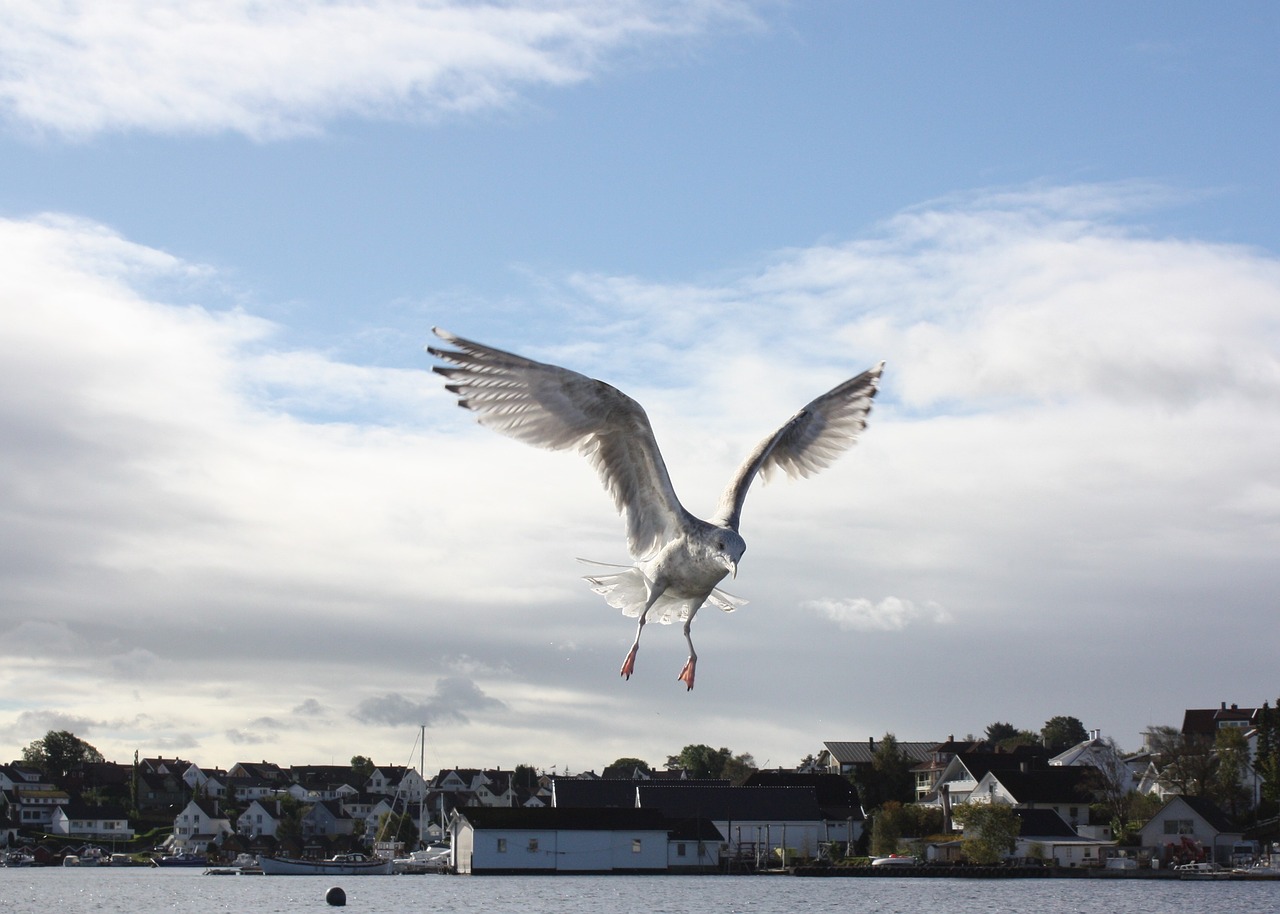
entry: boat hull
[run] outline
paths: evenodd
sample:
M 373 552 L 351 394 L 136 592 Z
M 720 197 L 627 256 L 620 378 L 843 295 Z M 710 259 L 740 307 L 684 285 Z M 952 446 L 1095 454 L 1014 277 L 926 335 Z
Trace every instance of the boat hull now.
M 287 858 L 275 858 L 263 857 L 259 863 L 262 873 L 268 875 L 391 875 L 393 862 L 388 859 L 371 858 L 327 860 L 302 860 Z

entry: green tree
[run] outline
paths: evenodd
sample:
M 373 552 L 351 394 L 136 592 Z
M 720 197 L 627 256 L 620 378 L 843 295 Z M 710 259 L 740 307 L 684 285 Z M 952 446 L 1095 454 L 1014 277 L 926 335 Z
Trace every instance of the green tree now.
M 410 815 L 387 812 L 380 815 L 377 836 L 378 841 L 393 841 L 403 843 L 405 847 L 415 847 L 418 841 L 419 833 Z
M 1248 744 L 1242 731 L 1237 728 L 1225 728 L 1218 731 L 1215 743 L 1215 752 L 1217 763 L 1209 789 L 1210 797 L 1233 817 L 1237 818 L 1249 808 L 1251 799 L 1246 783 L 1250 772 L 1250 754 Z
M 1041 731 L 1041 737 L 1044 745 L 1051 754 L 1057 754 L 1089 738 L 1082 722 L 1077 718 L 1070 716 L 1055 716 L 1045 723 Z
M 731 783 L 737 786 L 743 785 L 757 769 L 753 756 L 749 753 L 740 753 L 732 756 L 726 760 L 719 776 L 730 779 Z
M 638 769 L 646 774 L 650 773 L 652 770 L 649 764 L 643 760 L 637 758 L 623 757 L 615 760 L 608 768 L 623 768 L 629 770 L 633 770 Z
M 372 760 L 362 755 L 354 755 L 350 761 L 352 775 L 355 782 L 352 786 L 358 789 L 362 789 L 371 776 L 376 766 Z
M 895 801 L 901 804 L 909 803 L 914 799 L 915 781 L 912 771 L 913 763 L 902 750 L 893 733 L 885 733 L 872 755 L 871 765 L 855 772 L 854 779 L 863 807 L 867 809 L 878 809 L 888 802 Z
M 105 759 L 96 748 L 67 731 L 51 731 L 42 738 L 34 741 L 23 749 L 23 762 L 38 768 L 49 777 L 59 779 L 78 766 L 85 763 L 101 762 Z
M 1200 734 L 1185 734 L 1172 726 L 1157 726 L 1148 731 L 1148 743 L 1155 756 L 1161 782 L 1174 792 L 1194 796 L 1208 796 L 1217 765 L 1213 741 Z
M 1015 726 L 1010 723 L 1004 722 L 994 722 L 986 727 L 985 738 L 986 742 L 992 745 L 998 745 L 1004 741 L 1018 737 L 1021 732 Z
M 953 819 L 964 828 L 962 845 L 965 856 L 972 862 L 978 864 L 997 864 L 1004 855 L 1010 854 L 1015 850 L 1017 837 L 1020 832 L 1021 821 L 1011 806 L 1001 803 L 980 803 L 966 802 L 953 808 Z
M 691 744 L 684 747 L 679 755 L 668 758 L 667 768 L 673 770 L 685 769 L 691 778 L 704 779 L 721 777 L 726 763 L 731 757 L 731 751 L 726 748 L 714 749 L 704 744 Z
M 903 804 L 892 800 L 885 803 L 875 814 L 872 826 L 871 853 L 877 856 L 888 856 L 898 852 L 906 817 Z

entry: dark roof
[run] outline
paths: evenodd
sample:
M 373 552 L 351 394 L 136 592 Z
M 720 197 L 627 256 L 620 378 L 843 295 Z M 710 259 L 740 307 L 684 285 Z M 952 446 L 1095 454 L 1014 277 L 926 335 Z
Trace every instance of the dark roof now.
M 669 836 L 672 840 L 685 841 L 696 841 L 721 843 L 725 841 L 725 837 L 710 819 L 699 817 L 689 817 L 681 819 L 668 819 Z
M 670 817 L 701 816 L 717 821 L 821 821 L 823 817 L 813 787 L 689 787 L 664 784 L 654 785 L 641 783 L 638 787 L 641 808 L 658 808 Z
M 1015 809 L 1014 812 L 1021 821 L 1020 836 L 1025 837 L 1050 838 L 1076 838 L 1080 837 L 1056 811 L 1049 809 Z
M 862 820 L 864 816 L 856 787 L 843 776 L 830 773 L 807 773 L 780 770 L 776 771 L 756 771 L 746 780 L 745 787 L 811 787 L 825 817 L 829 819 L 849 819 Z
M 1224 701 L 1218 709 L 1188 709 L 1184 711 L 1184 719 L 1182 727 L 1182 734 L 1197 734 L 1215 738 L 1218 730 L 1226 723 L 1234 722 L 1255 723 L 1259 709 L 1251 708 L 1240 708 L 1234 704 L 1229 706 Z
M 1187 795 L 1179 795 L 1175 797 L 1185 802 L 1193 811 L 1207 822 L 1215 831 L 1232 833 L 1239 831 L 1239 827 L 1233 821 L 1228 814 L 1210 800 L 1205 798 Z
M 841 765 L 868 765 L 872 763 L 875 753 L 882 744 L 870 739 L 862 742 L 834 741 L 825 741 L 824 746 Z M 915 763 L 925 762 L 931 759 L 935 748 L 940 744 L 936 741 L 928 742 L 909 742 L 897 741 L 897 746 L 906 758 Z
M 967 751 L 956 753 L 956 757 L 973 776 L 977 781 L 992 771 L 1019 770 L 1025 766 L 1028 770 L 1041 770 L 1048 767 L 1049 752 L 1042 747 L 1028 746 L 1020 746 L 1010 750 Z
M 646 780 L 624 779 L 586 779 L 557 777 L 552 779 L 552 790 L 553 804 L 558 807 L 569 808 L 609 807 L 616 808 L 636 807 L 636 789 L 641 786 L 654 784 L 679 790 L 701 787 L 722 787 L 731 785 L 728 779 L 690 779 L 654 782 Z
M 652 831 L 668 831 L 669 823 L 660 810 L 607 808 L 591 809 L 543 807 L 465 807 L 458 810 L 458 814 L 467 820 L 475 829 L 548 829 L 571 830 L 615 830 L 626 829 Z
M 1096 777 L 1096 769 L 1091 766 L 1059 766 L 1042 769 L 997 771 L 990 772 L 1011 795 L 1016 803 L 1090 803 L 1092 795 L 1088 785 L 1090 777 Z
M 92 806 L 83 802 L 74 802 L 57 807 L 68 819 L 84 819 L 103 820 L 107 819 L 120 820 L 128 820 L 128 813 L 123 806 Z

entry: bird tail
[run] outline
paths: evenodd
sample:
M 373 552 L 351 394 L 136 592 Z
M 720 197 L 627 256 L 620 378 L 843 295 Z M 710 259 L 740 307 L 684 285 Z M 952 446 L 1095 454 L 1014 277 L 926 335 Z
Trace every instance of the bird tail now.
M 639 567 L 609 564 L 579 558 L 580 562 L 609 572 L 584 576 L 592 591 L 603 596 L 608 604 L 622 611 L 624 615 L 634 618 L 638 617 L 648 600 L 650 581 Z M 685 621 L 702 606 L 712 605 L 728 613 L 747 602 L 715 587 L 703 603 L 694 606 L 691 600 L 662 594 L 649 610 L 647 621 L 669 624 L 675 621 Z

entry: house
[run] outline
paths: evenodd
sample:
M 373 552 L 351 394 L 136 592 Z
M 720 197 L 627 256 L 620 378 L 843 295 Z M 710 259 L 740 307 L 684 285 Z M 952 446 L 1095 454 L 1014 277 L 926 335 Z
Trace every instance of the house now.
M 1229 706 L 1223 701 L 1218 709 L 1185 709 L 1181 731 L 1184 736 L 1202 737 L 1213 743 L 1216 739 L 1218 731 L 1224 729 L 1238 729 L 1245 731 L 1255 728 L 1259 721 L 1259 708 L 1240 708 L 1234 703 Z
M 819 754 L 816 762 L 831 773 L 845 775 L 858 774 L 871 768 L 878 748 L 874 737 L 864 742 L 825 741 L 823 750 Z M 936 741 L 928 742 L 907 742 L 897 741 L 897 748 L 914 765 L 925 763 L 932 759 L 935 748 L 940 744 Z
M 669 869 L 669 823 L 660 811 L 652 809 L 607 809 L 466 807 L 459 809 L 450 824 L 455 869 L 460 874 L 609 873 L 663 873 Z M 690 839 L 684 839 L 687 857 Z
M 142 810 L 171 807 L 181 805 L 189 798 L 191 791 L 183 780 L 180 772 L 150 768 L 140 765 L 135 774 L 137 785 L 137 807 Z
M 250 802 L 243 812 L 236 818 L 235 829 L 236 833 L 249 838 L 275 837 L 282 815 L 281 803 L 277 800 L 255 799 Z
M 1153 849 L 1156 856 L 1165 866 L 1177 862 L 1190 862 L 1200 859 L 1229 864 L 1233 844 L 1242 840 L 1242 832 L 1221 809 L 1206 798 L 1178 795 L 1171 798 L 1140 830 L 1142 845 Z
M 126 811 L 122 807 L 100 806 L 89 806 L 82 803 L 74 802 L 54 808 L 49 831 L 54 834 L 105 841 L 110 840 L 129 841 L 134 837 L 134 830 L 130 828 Z
M 319 836 L 352 835 L 355 831 L 356 820 L 343 807 L 340 800 L 317 801 L 307 808 L 302 817 L 303 834 L 307 837 Z
M 175 817 L 171 841 L 175 849 L 200 853 L 205 850 L 210 843 L 220 844 L 223 838 L 233 832 L 230 820 L 220 809 L 217 801 L 204 801 L 190 800 Z
M 700 818 L 710 819 L 724 837 L 729 852 L 733 857 L 762 859 L 788 851 L 807 857 L 817 857 L 821 845 L 832 840 L 829 824 L 824 817 L 812 787 L 733 787 L 694 787 L 641 781 L 636 788 L 640 808 L 660 811 L 670 821 Z
M 826 825 L 826 840 L 854 843 L 861 838 L 865 822 L 865 815 L 855 786 L 846 778 L 839 775 L 823 772 L 801 772 L 777 770 L 773 771 L 756 771 L 745 782 L 745 787 L 806 787 L 812 789 Z
M 286 786 L 289 780 L 288 774 L 278 765 L 263 760 L 261 763 L 239 762 L 226 773 L 232 778 L 242 778 L 273 783 L 282 788 Z
M 411 767 L 395 766 L 379 766 L 374 768 L 366 784 L 361 786 L 370 793 L 396 796 L 412 802 L 417 802 L 425 797 L 429 786 L 421 774 Z
M 1104 849 L 1114 847 L 1115 841 L 1102 840 L 1081 836 L 1057 813 L 1051 809 L 1023 808 L 1014 810 L 1021 823 L 1014 853 L 1015 857 L 1037 859 L 1059 866 L 1069 867 L 1102 865 Z
M 53 788 L 41 783 L 35 786 L 18 785 L 9 795 L 10 817 L 24 828 L 47 831 L 52 823 L 55 810 L 70 803 L 72 797 L 65 791 Z
M 1096 770 L 1091 767 L 1073 766 L 1038 769 L 991 770 L 979 781 L 971 799 L 976 802 L 1004 802 L 1017 808 L 1050 810 L 1060 815 L 1074 830 L 1089 824 L 1089 806 L 1093 799 L 1091 785 L 1096 777 Z
M 931 792 L 922 796 L 917 792 L 917 802 L 924 805 L 939 806 L 946 812 L 950 807 L 968 801 L 974 793 L 983 777 L 993 770 L 1027 770 L 1044 767 L 1048 757 L 1047 751 L 1039 747 L 1020 746 L 1010 750 L 990 749 L 981 743 L 977 749 L 959 749 L 939 754 L 938 759 L 946 756 L 947 760 L 933 778 L 934 786 Z

